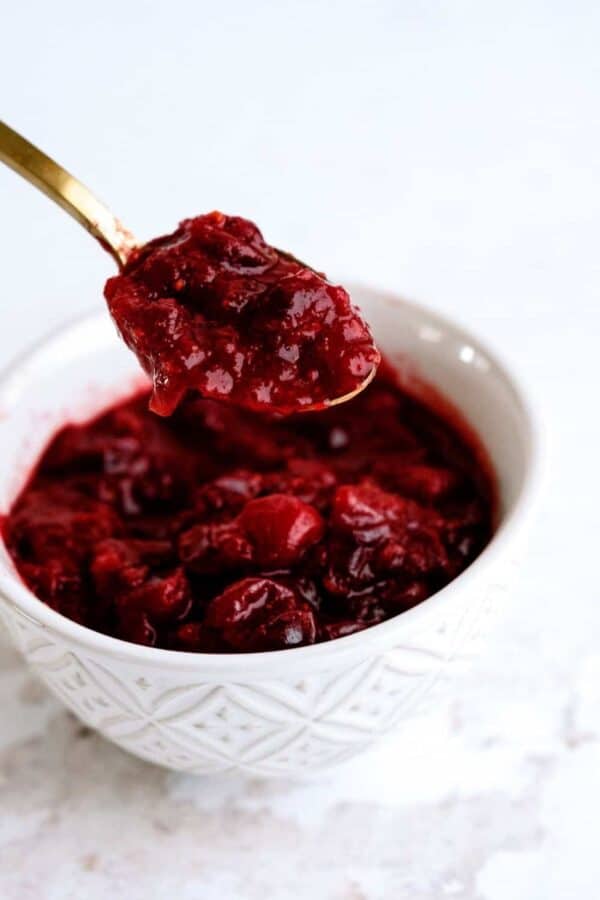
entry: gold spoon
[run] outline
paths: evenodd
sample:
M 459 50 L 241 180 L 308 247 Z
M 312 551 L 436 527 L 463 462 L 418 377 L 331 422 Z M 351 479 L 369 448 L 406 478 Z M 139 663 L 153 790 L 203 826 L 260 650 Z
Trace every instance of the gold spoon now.
M 88 188 L 53 160 L 2 121 L 0 119 L 0 160 L 44 193 L 74 218 L 112 255 L 120 269 L 124 266 L 131 251 L 141 245 L 132 234 Z M 354 391 L 339 397 L 326 400 L 324 406 L 332 406 L 346 402 L 361 392 L 372 380 L 376 372 L 376 366 Z M 303 407 L 302 412 L 323 407 L 319 405 Z
M 110 211 L 107 207 L 96 198 L 88 188 L 58 164 L 6 124 L 0 120 L 0 160 L 44 193 L 78 221 L 113 257 L 120 269 L 124 265 L 131 250 L 139 244 L 133 236 Z

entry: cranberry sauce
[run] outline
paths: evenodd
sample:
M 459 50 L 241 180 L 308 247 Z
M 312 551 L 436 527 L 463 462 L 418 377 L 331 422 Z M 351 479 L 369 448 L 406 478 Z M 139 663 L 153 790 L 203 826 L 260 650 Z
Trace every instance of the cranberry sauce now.
M 93 629 L 141 644 L 192 651 L 235 652 L 273 650 L 333 639 L 368 627 L 415 606 L 459 574 L 487 544 L 492 530 L 493 487 L 479 454 L 457 428 L 402 391 L 388 367 L 382 365 L 373 383 L 351 402 L 319 412 L 282 420 L 189 394 L 170 419 L 160 419 L 147 410 L 147 395 L 138 395 L 85 424 L 63 428 L 50 443 L 32 477 L 3 523 L 4 538 L 23 579 L 35 594 L 55 610 Z
M 372 374 L 380 359 L 369 330 L 343 288 L 328 283 L 325 277 L 266 243 L 257 227 L 247 220 L 216 212 L 183 221 L 173 234 L 153 240 L 132 255 L 121 274 L 107 281 L 105 292 L 109 308 L 121 334 L 155 384 L 150 408 L 162 415 L 170 415 L 188 389 L 196 390 L 205 397 L 231 401 L 251 409 L 290 412 L 327 405 L 327 401 L 352 393 Z

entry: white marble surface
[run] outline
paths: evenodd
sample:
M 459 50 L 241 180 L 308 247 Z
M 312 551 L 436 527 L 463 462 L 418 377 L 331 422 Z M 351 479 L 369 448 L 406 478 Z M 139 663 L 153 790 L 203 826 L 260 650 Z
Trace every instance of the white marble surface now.
M 600 788 L 600 630 L 597 397 L 600 284 L 597 243 L 600 220 L 600 137 L 598 119 L 600 15 L 596 4 L 490 3 L 419 4 L 391 2 L 169 4 L 105 2 L 96 8 L 60 0 L 33 12 L 26 2 L 3 16 L 3 115 L 93 184 L 143 236 L 166 230 L 182 215 L 216 207 L 256 217 L 271 239 L 334 273 L 399 289 L 456 316 L 483 335 L 519 367 L 546 421 L 548 452 L 546 491 L 511 605 L 484 658 L 458 679 L 451 704 L 436 704 L 405 734 L 310 786 L 174 776 L 140 763 L 85 731 L 34 681 L 8 646 L 0 644 L 0 896 L 5 900 L 96 898 L 330 898 L 334 900 L 560 900 L 596 896 L 600 872 L 596 827 Z M 111 265 L 67 219 L 5 170 L 0 172 L 0 245 L 1 249 L 0 362 L 84 306 L 100 304 L 99 286 Z

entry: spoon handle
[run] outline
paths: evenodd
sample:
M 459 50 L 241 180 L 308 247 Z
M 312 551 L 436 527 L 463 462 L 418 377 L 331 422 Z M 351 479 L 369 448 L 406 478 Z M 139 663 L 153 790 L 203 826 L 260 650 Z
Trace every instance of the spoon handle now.
M 0 120 L 0 160 L 48 196 L 87 229 L 114 258 L 120 268 L 124 265 L 130 252 L 137 245 L 133 236 L 106 207 L 80 182 L 53 160 Z

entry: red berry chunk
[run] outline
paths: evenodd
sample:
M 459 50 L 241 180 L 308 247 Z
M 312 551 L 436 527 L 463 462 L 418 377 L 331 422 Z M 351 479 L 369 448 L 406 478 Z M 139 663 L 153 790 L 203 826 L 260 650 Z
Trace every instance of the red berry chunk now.
M 236 512 L 240 510 L 246 502 L 254 498 L 261 492 L 263 485 L 263 477 L 258 473 L 240 469 L 224 475 L 206 483 L 197 493 L 196 502 L 204 507 L 208 511 L 224 511 Z
M 254 548 L 255 558 L 258 565 L 267 568 L 284 568 L 298 563 L 307 549 L 321 539 L 324 531 L 324 522 L 319 513 L 311 506 L 294 497 L 281 494 L 273 494 L 266 497 L 256 499 L 247 503 L 239 517 L 238 524 L 248 537 Z
M 86 607 L 86 588 L 78 567 L 67 559 L 49 559 L 42 565 L 27 563 L 22 564 L 21 573 L 28 584 L 35 594 L 43 600 L 52 608 L 79 623 L 86 624 L 93 619 L 89 611 Z
M 179 568 L 164 577 L 152 576 L 143 584 L 133 589 L 130 593 L 123 596 L 120 605 L 125 608 L 138 609 L 144 612 L 151 621 L 158 624 L 176 621 L 184 618 L 191 608 L 192 600 L 190 589 L 184 570 Z
M 396 574 L 400 579 L 417 575 L 432 575 L 447 568 L 448 560 L 441 534 L 443 522 L 437 514 L 413 501 L 389 493 L 369 482 L 339 488 L 335 494 L 331 517 L 331 535 L 328 552 L 328 569 L 325 582 L 328 589 L 338 597 Z
M 97 542 L 119 531 L 120 525 L 119 517 L 111 506 L 81 494 L 76 487 L 68 484 L 51 483 L 37 489 L 33 487 L 25 492 L 13 508 L 10 518 L 10 528 L 12 539 L 22 547 L 26 555 L 36 559 L 68 559 L 74 562 L 83 558 Z
M 98 543 L 95 548 L 90 567 L 96 590 L 100 596 L 110 598 L 113 594 L 140 586 L 149 574 L 149 567 L 142 562 L 140 554 L 134 551 L 128 542 L 112 538 Z
M 197 573 L 214 575 L 236 570 L 250 563 L 254 557 L 253 546 L 235 523 L 210 523 L 196 525 L 181 534 L 179 541 L 179 553 L 182 563 L 191 570 Z
M 265 578 L 247 578 L 230 586 L 226 591 L 212 601 L 207 610 L 206 621 L 208 626 L 222 633 L 231 648 L 240 651 L 256 651 L 278 649 L 314 643 L 317 634 L 314 614 L 309 606 L 299 601 L 292 590 L 273 580 Z
M 330 502 L 332 491 L 337 482 L 336 474 L 333 469 L 322 462 L 310 459 L 292 459 L 288 460 L 286 470 L 280 472 L 265 474 L 262 479 L 263 489 L 267 493 L 291 494 L 308 504 L 320 509 L 327 506 Z

